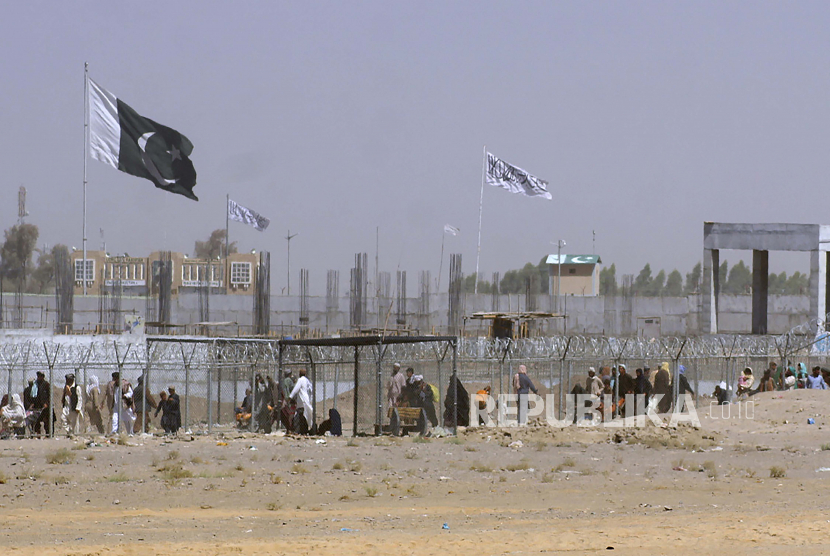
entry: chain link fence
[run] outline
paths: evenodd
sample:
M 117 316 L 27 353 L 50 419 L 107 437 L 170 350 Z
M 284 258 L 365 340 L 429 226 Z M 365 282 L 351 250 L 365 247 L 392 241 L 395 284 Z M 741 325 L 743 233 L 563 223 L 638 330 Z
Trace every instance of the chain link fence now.
M 302 368 L 313 385 L 313 423 L 318 424 L 335 408 L 341 416 L 344 434 L 380 434 L 389 423 L 390 405 L 387 394 L 393 363 L 399 363 L 403 372 L 410 368 L 431 388 L 434 410 L 426 412 L 433 425 L 455 425 L 452 419 L 444 422 L 448 389 L 454 371 L 469 395 L 489 385 L 492 395 L 512 393 L 512 378 L 522 363 L 541 394 L 553 394 L 559 408 L 564 407 L 564 396 L 587 378 L 587 369 L 624 366 L 633 377 L 636 368 L 656 367 L 667 361 L 676 380 L 681 364 L 696 396 L 709 395 L 721 380 L 734 388 L 742 368 L 749 366 L 759 375 L 773 360 L 785 368 L 803 362 L 807 368 L 830 365 L 828 336 L 797 329 L 781 336 L 721 336 L 659 339 L 562 336 L 516 340 L 484 339 L 458 339 L 454 337 L 369 337 L 305 340 L 157 337 L 135 338 L 117 337 L 49 336 L 41 339 L 7 336 L 0 347 L 0 394 L 20 394 L 39 370 L 52 385 L 52 405 L 59 420 L 64 374 L 74 373 L 78 384 L 84 386 L 92 375 L 98 377 L 102 393 L 115 371 L 134 386 L 143 374 L 154 403 L 171 386 L 181 398 L 181 426 L 184 431 L 209 432 L 216 430 L 268 430 L 282 426 L 278 417 L 274 422 L 255 410 L 249 420 L 237 418 L 248 388 L 254 392 L 253 406 L 258 407 L 265 401 L 280 413 L 280 384 L 286 370 L 292 369 L 295 379 Z M 159 431 L 159 420 L 151 406 L 143 415 L 150 421 L 150 430 Z M 262 397 L 265 389 L 274 394 L 268 399 Z

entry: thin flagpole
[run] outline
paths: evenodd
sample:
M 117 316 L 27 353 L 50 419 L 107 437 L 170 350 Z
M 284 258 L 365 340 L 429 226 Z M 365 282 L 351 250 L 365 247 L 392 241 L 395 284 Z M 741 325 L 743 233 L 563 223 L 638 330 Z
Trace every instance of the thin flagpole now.
M 87 266 L 86 262 L 87 256 L 87 167 L 89 136 L 89 119 L 88 86 L 88 62 L 85 62 L 84 67 L 84 155 L 83 170 L 84 174 L 83 179 L 83 234 L 82 238 L 83 250 L 82 275 L 83 283 L 83 296 L 87 295 L 87 278 L 86 274 Z
M 482 180 L 481 186 L 479 218 L 478 239 L 476 265 L 475 278 L 474 293 L 477 294 L 477 286 L 480 280 L 479 273 L 479 268 L 481 244 L 482 215 L 483 211 L 483 199 L 485 178 L 486 166 L 486 144 L 483 149 Z
M 226 293 L 230 282 L 230 276 L 228 259 L 229 241 L 229 194 L 226 194 L 226 204 L 225 208 L 226 216 L 226 228 L 225 255 L 225 282 L 224 284 L 225 288 Z

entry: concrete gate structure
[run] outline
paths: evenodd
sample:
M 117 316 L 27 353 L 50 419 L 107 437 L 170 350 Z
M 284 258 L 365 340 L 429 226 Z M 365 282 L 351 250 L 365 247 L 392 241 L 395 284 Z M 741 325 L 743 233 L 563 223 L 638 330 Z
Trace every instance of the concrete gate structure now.
M 830 284 L 827 273 L 830 244 L 830 226 L 814 224 L 755 224 L 704 222 L 704 240 L 701 324 L 702 334 L 718 334 L 718 300 L 720 291 L 719 276 L 719 251 L 723 249 L 753 250 L 752 269 L 752 334 L 767 334 L 769 262 L 769 251 L 797 251 L 810 253 L 810 319 L 816 319 L 823 322 L 826 314 L 830 311 Z

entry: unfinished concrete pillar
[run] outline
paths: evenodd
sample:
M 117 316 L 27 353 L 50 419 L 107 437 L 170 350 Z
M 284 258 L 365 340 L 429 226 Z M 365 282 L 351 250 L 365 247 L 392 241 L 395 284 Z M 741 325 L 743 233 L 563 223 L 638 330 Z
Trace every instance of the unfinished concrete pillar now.
M 824 310 L 825 314 L 830 313 L 830 274 L 825 273 L 827 274 L 825 284 L 825 306 Z M 830 268 L 830 252 L 825 252 L 825 269 Z
M 764 250 L 753 250 L 753 256 L 752 271 L 753 275 L 752 284 L 752 334 L 767 334 L 768 324 L 768 291 L 769 269 L 769 252 Z
M 702 286 L 701 290 L 702 304 L 701 326 L 703 334 L 718 334 L 718 300 L 720 289 L 718 269 L 719 270 L 719 249 L 704 249 L 703 260 Z
M 817 319 L 823 323 L 827 312 L 827 292 L 828 288 L 827 275 L 827 268 L 828 256 L 827 252 L 817 250 L 813 250 L 810 254 L 811 267 L 810 280 L 810 315 L 811 319 Z

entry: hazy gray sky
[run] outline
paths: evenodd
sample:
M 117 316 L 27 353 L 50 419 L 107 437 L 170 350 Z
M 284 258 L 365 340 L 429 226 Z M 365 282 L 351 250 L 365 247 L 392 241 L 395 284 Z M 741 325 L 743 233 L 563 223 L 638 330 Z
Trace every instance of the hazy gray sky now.
M 563 237 L 570 253 L 590 253 L 593 229 L 598 253 L 622 273 L 636 273 L 644 264 L 687 272 L 701 257 L 703 220 L 830 223 L 825 203 L 830 167 L 830 5 L 826 2 L 164 2 L 140 2 L 8 2 L 0 26 L 0 74 L 3 176 L 0 222 L 5 229 L 15 223 L 18 186 L 27 186 L 29 221 L 41 227 L 41 243 L 81 246 L 83 155 L 83 63 L 89 61 L 91 77 L 142 114 L 187 134 L 193 144 L 199 203 L 155 189 L 151 183 L 89 160 L 89 248 L 98 248 L 103 227 L 109 252 L 142 255 L 162 248 L 192 253 L 193 242 L 224 226 L 225 195 L 272 218 L 265 234 L 232 222 L 231 237 L 244 249 L 271 250 L 276 292 L 284 285 L 286 229 L 301 234 L 292 241 L 292 269 L 310 268 L 314 293 L 324 289 L 326 268 L 341 269 L 341 292 L 358 250 L 374 258 L 376 226 L 380 226 L 381 269 L 438 270 L 443 224 L 459 226 L 461 235 L 447 238 L 446 253 L 463 252 L 466 275 L 474 271 L 483 148 L 549 181 L 554 201 L 524 197 L 486 186 L 481 265 L 484 278 L 556 251 L 550 242 Z M 787 259 L 771 256 L 773 269 Z M 809 258 L 794 259 L 803 271 Z

